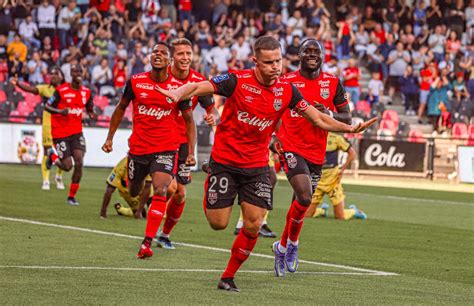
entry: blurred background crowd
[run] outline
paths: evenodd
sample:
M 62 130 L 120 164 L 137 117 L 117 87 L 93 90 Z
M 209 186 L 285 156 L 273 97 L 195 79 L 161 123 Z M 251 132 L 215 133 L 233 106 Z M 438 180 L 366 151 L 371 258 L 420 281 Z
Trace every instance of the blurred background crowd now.
M 313 37 L 319 40 L 325 49 L 325 61 L 323 70 L 339 77 L 351 98 L 355 118 L 363 118 L 378 115 L 383 119 L 369 134 L 390 137 L 422 137 L 428 134 L 465 137 L 474 132 L 474 67 L 474 0 L 413 0 L 361 1 L 339 0 L 334 1 L 310 0 L 215 0 L 209 1 L 171 0 L 0 0 L 0 120 L 18 122 L 40 122 L 42 109 L 40 101 L 15 88 L 8 81 L 13 75 L 32 85 L 49 82 L 48 72 L 52 66 L 59 66 L 67 82 L 71 81 L 70 66 L 79 63 L 85 67 L 84 83 L 96 93 L 95 104 L 100 116 L 99 126 L 107 126 L 121 89 L 130 75 L 151 69 L 148 56 L 155 41 L 168 41 L 176 37 L 186 37 L 194 43 L 193 68 L 208 77 L 218 74 L 251 67 L 251 45 L 256 36 L 272 35 L 281 41 L 284 56 L 283 73 L 298 69 L 298 46 L 304 38 Z M 218 107 L 226 101 L 217 99 Z

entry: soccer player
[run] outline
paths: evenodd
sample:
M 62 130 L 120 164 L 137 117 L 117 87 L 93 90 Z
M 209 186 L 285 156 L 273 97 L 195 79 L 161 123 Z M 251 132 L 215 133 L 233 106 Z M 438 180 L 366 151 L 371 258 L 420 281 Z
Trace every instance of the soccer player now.
M 143 259 L 152 256 L 151 243 L 157 232 L 165 213 L 166 207 L 166 196 L 168 188 L 175 174 L 177 165 L 177 152 L 179 145 L 179 132 L 176 118 L 180 111 L 186 124 L 186 132 L 188 143 L 188 154 L 186 158 L 186 165 L 191 166 L 196 164 L 194 153 L 196 138 L 196 129 L 192 114 L 191 102 L 187 100 L 176 104 L 169 98 L 154 89 L 158 85 L 168 88 L 176 88 L 181 85 L 168 73 L 168 67 L 170 60 L 170 48 L 167 44 L 160 42 L 154 45 L 151 55 L 152 71 L 133 75 L 127 82 L 122 96 L 112 116 L 107 138 L 102 148 L 107 153 L 112 151 L 114 135 L 123 118 L 126 109 L 132 101 L 133 107 L 133 125 L 132 134 L 129 140 L 128 169 L 128 186 L 130 195 L 135 198 L 143 188 L 145 177 L 151 174 L 154 193 L 147 217 L 147 221 L 144 239 L 137 255 L 138 258 Z
M 50 74 L 51 79 L 49 84 L 41 84 L 34 86 L 30 86 L 26 84 L 18 82 L 18 78 L 16 75 L 10 80 L 13 85 L 18 87 L 24 91 L 40 96 L 44 100 L 43 104 L 53 95 L 55 88 L 64 82 L 64 78 L 60 69 L 56 67 L 51 67 Z M 43 181 L 42 186 L 42 190 L 50 190 L 50 182 L 49 178 L 50 174 L 50 170 L 46 168 L 47 153 L 53 144 L 51 129 L 51 115 L 48 111 L 43 111 L 42 120 L 42 139 L 44 156 L 42 160 L 41 169 Z M 62 177 L 63 169 L 57 168 L 55 179 L 57 189 L 65 189 Z
M 319 209 L 318 207 L 326 193 L 329 197 L 333 206 L 335 218 L 339 220 L 348 220 L 353 218 L 366 220 L 368 216 L 354 205 L 349 206 L 349 209 L 345 209 L 345 197 L 341 183 L 341 179 L 344 172 L 350 164 L 356 158 L 357 153 L 348 141 L 341 135 L 333 133 L 328 133 L 325 162 L 323 167 L 321 179 L 313 195 L 311 205 L 306 212 L 306 217 L 327 217 L 329 206 L 324 203 Z M 338 159 L 338 151 L 348 152 L 348 157 L 339 170 Z
M 284 276 L 286 270 L 293 273 L 298 269 L 298 248 L 299 236 L 303 225 L 305 213 L 311 203 L 311 198 L 320 178 L 326 150 L 327 131 L 317 126 L 314 126 L 294 110 L 289 110 L 282 116 L 282 123 L 277 135 L 280 143 L 276 142 L 282 160 L 283 168 L 294 191 L 294 197 L 286 217 L 286 223 L 280 241 L 273 244 L 273 251 L 275 255 L 275 274 L 279 277 Z M 291 83 L 299 89 L 308 103 L 327 115 L 341 122 L 351 124 L 351 116 L 347 99 L 344 88 L 337 77 L 321 71 L 324 55 L 323 48 L 316 39 L 307 39 L 301 43 L 299 48 L 300 70 L 284 75 L 283 79 Z
M 186 164 L 186 160 L 189 153 L 188 148 L 188 141 L 186 135 L 186 124 L 180 112 L 177 119 L 179 134 L 179 139 L 178 160 L 176 177 L 170 185 L 168 191 L 169 200 L 167 205 L 166 216 L 163 226 L 157 240 L 158 246 L 167 249 L 175 249 L 169 238 L 171 232 L 181 217 L 185 205 L 186 185 L 191 183 L 191 172 L 190 167 Z M 174 81 L 180 86 L 189 83 L 206 80 L 206 78 L 197 72 L 190 68 L 193 57 L 192 43 L 187 38 L 179 38 L 171 41 L 171 48 L 172 64 L 168 71 Z M 192 103 L 192 110 L 195 109 L 198 103 L 206 111 L 205 120 L 212 119 L 207 117 L 213 116 L 214 104 L 212 95 L 196 97 L 191 99 Z
M 281 117 L 289 108 L 294 110 L 315 125 L 328 130 L 357 133 L 362 131 L 375 122 L 376 118 L 353 127 L 340 122 L 320 112 L 305 101 L 297 88 L 289 83 L 279 79 L 282 68 L 282 55 L 280 43 L 269 35 L 258 38 L 253 44 L 255 68 L 217 76 L 208 81 L 197 83 L 187 84 L 175 90 L 168 91 L 160 87 L 156 89 L 178 102 L 194 96 L 208 95 L 213 93 L 227 97 L 220 123 L 217 127 L 214 145 L 212 149 L 205 189 L 204 208 L 208 222 L 214 230 L 224 230 L 228 225 L 234 200 L 238 194 L 243 216 L 244 224 L 231 249 L 231 257 L 218 285 L 219 289 L 239 292 L 234 280 L 235 274 L 251 253 L 257 241 L 260 228 L 267 210 L 272 209 L 272 193 L 268 163 L 268 150 L 270 139 Z
M 72 82 L 63 84 L 57 87 L 55 92 L 48 100 L 45 109 L 51 113 L 52 133 L 53 141 L 56 150 L 49 150 L 48 157 L 46 165 L 48 169 L 54 164 L 64 171 L 70 171 L 74 166 L 67 204 L 76 206 L 80 204 L 75 197 L 80 185 L 80 181 L 82 176 L 83 161 L 86 150 L 86 143 L 82 131 L 83 130 L 82 121 L 83 109 L 85 108 L 91 119 L 98 119 L 93 109 L 93 98 L 90 89 L 82 85 L 83 68 L 79 65 L 72 65 L 71 71 Z
M 134 197 L 130 196 L 127 185 L 127 157 L 125 157 L 114 167 L 107 179 L 106 184 L 107 184 L 103 199 L 100 215 L 101 218 L 107 218 L 107 208 L 110 202 L 112 195 L 117 188 L 120 195 L 127 203 L 130 207 L 123 207 L 120 203 L 116 203 L 114 206 L 118 214 L 139 219 L 145 214 L 144 205 L 149 201 L 151 190 L 151 177 L 147 176 L 145 180 L 145 186 L 138 196 Z

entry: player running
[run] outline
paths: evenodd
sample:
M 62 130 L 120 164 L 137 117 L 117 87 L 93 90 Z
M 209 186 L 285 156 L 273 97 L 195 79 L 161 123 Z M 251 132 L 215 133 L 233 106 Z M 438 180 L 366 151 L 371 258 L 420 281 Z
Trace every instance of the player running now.
M 276 142 L 282 160 L 283 168 L 294 191 L 294 197 L 286 217 L 286 223 L 280 241 L 273 244 L 273 251 L 275 255 L 275 270 L 276 276 L 284 276 L 286 270 L 293 273 L 298 269 L 298 248 L 299 236 L 303 225 L 305 213 L 311 203 L 312 195 L 321 177 L 321 172 L 326 150 L 327 131 L 317 126 L 314 126 L 294 110 L 289 110 L 282 116 L 282 124 L 277 135 L 280 142 Z M 300 67 L 298 71 L 287 74 L 282 78 L 292 83 L 299 89 L 308 103 L 327 115 L 339 121 L 347 123 L 351 123 L 351 115 L 344 88 L 337 77 L 320 71 L 324 58 L 323 49 L 316 39 L 307 39 L 301 43 L 299 49 Z
M 367 216 L 364 212 L 360 210 L 354 205 L 350 205 L 349 209 L 345 209 L 345 197 L 341 183 L 341 179 L 344 172 L 353 160 L 357 157 L 357 153 L 348 141 L 341 135 L 333 133 L 329 133 L 327 139 L 327 144 L 325 162 L 323 167 L 321 179 L 313 195 L 311 205 L 306 212 L 306 217 L 328 217 L 329 205 L 324 203 L 320 208 L 317 208 L 326 193 L 330 199 L 334 209 L 334 215 L 337 220 L 348 220 L 353 218 L 366 220 Z M 338 151 L 348 152 L 348 156 L 345 162 L 339 170 Z
M 188 154 L 186 158 L 186 165 L 191 166 L 196 163 L 194 153 L 196 138 L 196 129 L 192 114 L 191 101 L 176 103 L 153 88 L 158 85 L 168 88 L 176 88 L 180 86 L 168 72 L 168 67 L 170 60 L 170 49 L 167 44 L 160 42 L 153 47 L 151 55 L 152 71 L 133 75 L 127 82 L 121 99 L 112 116 L 107 139 L 101 150 L 108 153 L 112 151 L 114 135 L 123 118 L 126 109 L 131 102 L 133 106 L 133 123 L 132 134 L 129 140 L 128 169 L 128 186 L 130 195 L 135 198 L 143 188 L 145 177 L 151 174 L 154 193 L 148 213 L 144 239 L 137 255 L 141 259 L 152 256 L 151 243 L 157 232 L 166 210 L 166 196 L 168 188 L 175 174 L 177 165 L 177 152 L 179 144 L 179 133 L 176 118 L 181 110 L 186 126 L 186 133 L 188 141 Z
M 115 203 L 114 207 L 119 215 L 138 218 L 139 219 L 146 215 L 144 208 L 145 205 L 153 194 L 151 190 L 151 177 L 147 176 L 145 180 L 145 186 L 138 196 L 134 197 L 130 196 L 127 185 L 127 157 L 124 157 L 113 169 L 108 177 L 106 182 L 107 186 L 104 195 L 100 215 L 101 218 L 107 218 L 107 208 L 110 202 L 112 195 L 117 188 L 120 195 L 127 203 L 130 207 L 124 207 L 119 203 Z
M 26 84 L 18 82 L 18 77 L 14 76 L 10 81 L 13 85 L 18 87 L 24 91 L 40 96 L 43 100 L 43 105 L 52 96 L 57 86 L 58 86 L 64 82 L 64 78 L 60 69 L 56 67 L 51 67 L 50 74 L 51 79 L 49 84 L 41 84 L 34 86 L 30 86 Z M 46 166 L 47 154 L 53 143 L 51 131 L 51 115 L 48 111 L 43 111 L 42 120 L 42 129 L 43 157 L 41 167 L 42 176 L 43 180 L 42 187 L 43 190 L 50 190 L 50 182 L 49 178 L 50 174 L 50 170 Z M 55 179 L 57 189 L 65 189 L 62 177 L 63 169 L 57 168 Z
M 216 76 L 210 80 L 186 85 L 175 90 L 167 91 L 160 87 L 156 88 L 177 102 L 195 96 L 201 96 L 215 93 L 227 97 L 220 123 L 217 127 L 214 145 L 212 149 L 205 189 L 204 206 L 206 217 L 213 230 L 224 230 L 228 225 L 234 200 L 238 194 L 243 216 L 244 226 L 237 236 L 231 249 L 231 257 L 218 285 L 219 289 L 237 292 L 240 291 L 235 284 L 234 279 L 235 274 L 251 253 L 257 241 L 260 228 L 267 210 L 272 210 L 272 193 L 268 163 L 268 148 L 271 136 L 282 115 L 289 109 L 293 109 L 315 125 L 328 130 L 357 133 L 362 131 L 375 122 L 376 118 L 353 127 L 339 122 L 320 112 L 305 101 L 297 88 L 289 83 L 279 79 L 282 67 L 282 55 L 280 43 L 272 37 L 264 36 L 256 40 L 253 47 L 255 56 L 252 58 L 256 65 L 254 69 Z
M 93 106 L 93 97 L 90 89 L 82 85 L 83 68 L 78 65 L 72 65 L 71 70 L 72 82 L 63 84 L 57 87 L 53 95 L 48 99 L 45 109 L 51 113 L 52 133 L 53 141 L 56 150 L 52 149 L 48 151 L 48 158 L 46 164 L 47 169 L 50 169 L 52 164 L 54 164 L 64 171 L 70 171 L 74 166 L 67 204 L 76 206 L 80 203 L 74 198 L 80 186 L 80 181 L 82 177 L 83 161 L 86 150 L 86 143 L 83 135 L 82 116 L 84 107 L 90 118 L 96 120 L 98 116 L 94 113 Z
M 189 153 L 188 148 L 188 141 L 186 135 L 186 124 L 180 112 L 177 119 L 179 134 L 179 139 L 178 160 L 176 177 L 170 185 L 168 191 L 169 199 L 166 211 L 166 218 L 162 229 L 158 236 L 157 242 L 159 247 L 167 249 L 175 249 L 169 238 L 171 232 L 181 217 L 185 205 L 186 185 L 191 183 L 191 171 L 189 165 L 186 164 L 186 160 Z M 193 57 L 192 43 L 187 38 L 179 38 L 171 41 L 171 46 L 172 64 L 168 71 L 174 81 L 180 86 L 188 83 L 199 82 L 207 79 L 197 72 L 190 68 Z M 193 111 L 198 103 L 207 112 L 203 120 L 210 121 L 214 108 L 214 102 L 211 94 L 207 96 L 197 97 L 191 98 Z

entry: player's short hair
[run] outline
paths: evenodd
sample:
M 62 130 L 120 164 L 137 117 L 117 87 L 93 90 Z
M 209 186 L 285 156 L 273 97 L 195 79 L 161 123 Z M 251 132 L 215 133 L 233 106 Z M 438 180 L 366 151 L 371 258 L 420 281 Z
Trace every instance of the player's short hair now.
M 281 46 L 278 40 L 270 36 L 262 36 L 258 38 L 254 41 L 253 48 L 253 52 L 257 58 L 260 54 L 261 50 L 270 50 L 281 49 Z
M 173 55 L 175 51 L 176 47 L 177 46 L 182 45 L 186 45 L 191 47 L 192 49 L 193 45 L 192 43 L 189 39 L 185 38 L 175 38 L 177 39 L 173 39 L 170 44 L 171 48 L 171 55 Z
M 161 45 L 165 46 L 168 50 L 169 53 L 171 50 L 171 49 L 170 45 L 164 42 L 159 41 L 161 42 L 156 42 L 152 49 L 153 50 L 156 46 Z

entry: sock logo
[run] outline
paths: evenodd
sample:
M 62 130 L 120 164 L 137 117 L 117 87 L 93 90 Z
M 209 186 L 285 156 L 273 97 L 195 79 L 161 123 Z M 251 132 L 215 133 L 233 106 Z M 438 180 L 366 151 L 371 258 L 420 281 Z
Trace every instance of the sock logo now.
M 304 219 L 298 219 L 300 220 L 292 218 L 291 217 L 291 221 L 294 223 L 298 224 L 302 223 Z
M 240 248 L 239 247 L 239 252 L 244 255 L 247 256 L 249 256 L 251 252 L 247 250 Z
M 163 213 L 161 211 L 153 209 L 154 210 L 150 210 L 150 213 L 155 215 L 158 216 L 163 215 Z

